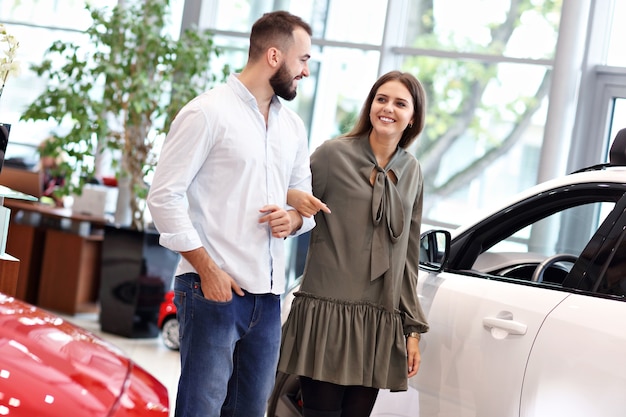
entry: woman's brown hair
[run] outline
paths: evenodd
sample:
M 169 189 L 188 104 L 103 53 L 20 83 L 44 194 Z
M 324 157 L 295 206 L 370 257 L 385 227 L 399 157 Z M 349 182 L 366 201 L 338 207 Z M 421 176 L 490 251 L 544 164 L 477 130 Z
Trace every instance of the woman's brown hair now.
M 406 148 L 412 143 L 423 130 L 425 121 L 426 99 L 426 94 L 422 85 L 416 77 L 409 73 L 398 71 L 390 71 L 382 76 L 375 82 L 370 91 L 361 111 L 359 118 L 354 126 L 349 132 L 342 136 L 346 137 L 348 136 L 353 137 L 362 136 L 369 133 L 373 127 L 369 116 L 373 101 L 379 88 L 384 84 L 390 81 L 399 81 L 407 88 L 412 98 L 414 108 L 413 123 L 405 129 L 398 144 L 399 148 Z

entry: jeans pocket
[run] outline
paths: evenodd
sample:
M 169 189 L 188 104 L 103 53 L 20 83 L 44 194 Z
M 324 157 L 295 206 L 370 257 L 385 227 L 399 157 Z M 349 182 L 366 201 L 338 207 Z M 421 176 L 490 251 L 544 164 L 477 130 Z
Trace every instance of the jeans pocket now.
M 191 283 L 190 295 L 193 300 L 205 305 L 211 305 L 215 306 L 228 305 L 232 303 L 232 299 L 227 301 L 219 301 L 207 299 L 204 295 L 202 290 L 200 280 Z M 234 297 L 234 292 L 232 294 Z

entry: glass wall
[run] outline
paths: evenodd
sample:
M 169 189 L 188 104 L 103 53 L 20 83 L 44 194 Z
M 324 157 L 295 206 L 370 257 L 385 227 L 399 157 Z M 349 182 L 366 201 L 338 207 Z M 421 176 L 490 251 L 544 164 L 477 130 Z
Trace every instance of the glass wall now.
M 347 130 L 359 110 L 363 100 L 377 76 L 387 7 L 386 1 L 367 0 L 357 3 L 350 1 L 311 0 L 303 1 L 288 1 L 241 0 L 237 1 L 202 1 L 202 14 L 199 19 L 188 24 L 210 29 L 216 33 L 216 41 L 225 51 L 217 65 L 229 64 L 234 69 L 240 68 L 245 64 L 248 34 L 253 23 L 265 12 L 280 9 L 287 10 L 301 17 L 311 25 L 314 37 L 310 78 L 299 83 L 298 98 L 287 104 L 300 114 L 309 128 L 311 152 L 322 142 Z M 346 16 L 352 21 L 358 21 L 359 25 L 346 25 Z
M 589 23 L 589 32 L 587 36 L 587 47 L 585 53 L 585 62 L 582 74 L 581 92 L 577 102 L 577 112 L 571 141 L 572 145 L 568 163 L 571 171 L 591 164 L 608 161 L 608 152 L 617 132 L 626 127 L 626 57 L 623 40 L 626 35 L 626 27 L 623 23 L 626 19 L 626 2 L 619 0 L 593 0 L 591 4 L 593 16 Z
M 20 67 L 19 73 L 9 75 L 0 102 L 0 122 L 12 124 L 10 139 L 10 143 L 19 143 L 36 144 L 46 137 L 51 126 L 19 123 L 22 110 L 45 89 L 45 81 L 38 78 L 29 68 L 32 63 L 39 62 L 53 40 L 59 40 L 84 44 L 87 40 L 82 31 L 87 28 L 90 22 L 90 16 L 84 8 L 84 1 L 69 1 L 65 2 L 0 0 L 0 23 L 4 23 L 8 32 L 19 40 L 17 57 Z M 117 0 L 100 0 L 102 6 L 110 5 Z M 7 157 L 11 157 L 9 147 Z
M 626 38 L 626 26 L 624 22 L 626 18 L 626 2 L 618 0 L 614 4 L 614 9 L 612 15 L 612 20 L 609 25 L 611 34 L 610 36 L 606 65 L 615 66 L 626 67 L 626 56 L 624 42 Z
M 425 223 L 458 225 L 487 206 L 535 183 L 550 88 L 550 71 L 558 37 L 561 1 L 512 2 L 475 0 L 388 1 L 370 0 L 358 2 L 325 0 L 293 1 L 239 1 L 202 1 L 202 17 L 195 23 L 214 30 L 225 47 L 230 47 L 230 39 L 246 39 L 250 26 L 262 13 L 280 8 L 288 10 L 310 22 L 314 30 L 311 78 L 300 83 L 298 99 L 290 104 L 304 118 L 309 127 L 311 151 L 324 141 L 346 131 L 355 119 L 370 88 L 384 66 L 414 73 L 423 83 L 429 95 L 428 117 L 425 131 L 412 150 L 420 160 L 426 177 Z M 235 62 L 242 64 L 240 55 Z
M 58 127 L 48 123 L 26 123 L 19 120 L 23 110 L 45 89 L 45 80 L 39 79 L 34 72 L 30 71 L 30 66 L 41 61 L 46 50 L 57 40 L 74 43 L 78 45 L 88 45 L 88 39 L 83 32 L 91 23 L 91 18 L 85 7 L 86 3 L 99 8 L 109 8 L 115 6 L 119 0 L 65 0 L 61 1 L 39 0 L 0 0 L 0 23 L 4 24 L 8 32 L 20 41 L 17 57 L 20 65 L 19 73 L 10 75 L 0 100 L 0 122 L 12 124 L 9 145 L 36 145 Z M 171 4 L 171 32 L 177 36 L 180 31 L 184 0 L 173 0 Z M 13 146 L 14 150 L 23 149 L 26 146 Z M 9 153 L 12 149 L 7 149 L 7 157 L 12 157 Z
M 264 12 L 279 9 L 289 10 L 309 22 L 314 31 L 310 78 L 299 83 L 298 99 L 288 103 L 303 117 L 309 129 L 311 152 L 324 141 L 348 130 L 359 111 L 369 89 L 380 73 L 393 68 L 414 73 L 424 84 L 429 96 L 427 126 L 412 150 L 421 161 L 426 180 L 425 224 L 454 226 L 465 222 L 476 213 L 535 183 L 540 159 L 561 16 L 562 0 L 537 0 L 530 2 L 490 0 L 173 0 L 172 30 L 193 26 L 211 29 L 224 52 L 215 63 L 217 69 L 227 63 L 235 70 L 242 68 L 246 61 L 248 33 L 253 22 Z M 53 39 L 84 41 L 80 33 L 90 23 L 82 1 L 0 0 L 0 20 L 21 41 L 22 74 L 9 79 L 0 103 L 0 121 L 13 124 L 11 140 L 36 143 L 46 135 L 51 126 L 33 126 L 18 121 L 21 111 L 43 88 L 43 84 L 28 69 L 29 63 L 38 61 Z M 622 25 L 605 22 L 604 30 L 612 26 L 613 41 L 607 47 L 610 65 L 623 65 Z M 623 2 L 599 0 L 614 7 L 615 21 L 622 21 L 626 14 Z M 117 0 L 93 0 L 92 4 L 111 7 Z M 201 11 L 192 16 L 183 14 L 183 7 Z
M 612 15 L 611 34 L 609 41 L 609 47 L 606 62 L 607 66 L 622 67 L 626 67 L 626 56 L 624 44 L 624 39 L 626 39 L 626 25 L 623 24 L 626 18 L 626 2 L 622 1 L 616 1 Z M 623 94 L 612 97 L 612 103 L 609 103 L 610 114 L 609 119 L 608 141 L 612 141 L 617 133 L 621 129 L 626 128 L 626 95 Z M 621 90 L 626 90 L 626 74 L 622 72 L 620 87 Z
M 482 53 L 497 56 L 502 55 L 508 57 L 534 59 L 553 58 L 556 45 L 557 31 L 560 15 L 561 1 L 542 0 L 530 2 L 522 2 L 495 0 L 430 0 L 428 1 L 408 1 L 406 17 L 406 28 L 403 46 L 449 51 L 455 53 Z

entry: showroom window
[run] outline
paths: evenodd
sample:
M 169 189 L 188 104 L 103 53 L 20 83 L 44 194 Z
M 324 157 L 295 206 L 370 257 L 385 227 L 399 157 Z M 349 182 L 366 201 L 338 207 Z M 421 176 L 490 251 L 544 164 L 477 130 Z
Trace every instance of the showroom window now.
M 55 39 L 84 45 L 86 38 L 82 32 L 89 26 L 91 19 L 84 7 L 85 1 L 32 1 L 0 0 L 0 23 L 4 23 L 8 32 L 20 42 L 16 60 L 21 64 L 19 73 L 8 77 L 0 103 L 0 122 L 11 124 L 10 145 L 22 143 L 26 146 L 6 149 L 10 158 L 12 149 L 26 150 L 28 145 L 36 145 L 48 135 L 52 126 L 44 124 L 18 123 L 21 113 L 45 88 L 45 80 L 39 79 L 29 68 L 31 64 L 40 62 L 45 52 Z M 100 0 L 92 3 L 98 6 L 112 6 L 117 0 Z
M 300 82 L 297 100 L 287 103 L 302 116 L 309 130 L 311 152 L 324 141 L 348 130 L 357 115 L 370 87 L 380 73 L 397 68 L 417 75 L 430 93 L 426 128 L 413 149 L 422 164 L 426 177 L 424 227 L 456 227 L 483 210 L 536 182 L 548 112 L 552 73 L 558 41 L 563 0 L 537 0 L 530 2 L 510 2 L 495 0 L 177 0 L 172 2 L 173 16 L 172 31 L 194 26 L 211 29 L 224 52 L 215 63 L 217 69 L 228 63 L 235 71 L 245 64 L 250 25 L 264 12 L 285 8 L 309 21 L 314 31 L 310 78 Z M 84 11 L 85 1 L 0 0 L 0 19 L 21 42 L 22 73 L 10 80 L 0 101 L 0 122 L 12 123 L 11 141 L 36 144 L 46 136 L 51 126 L 37 126 L 19 122 L 21 111 L 44 87 L 28 69 L 29 63 L 38 61 L 53 38 L 80 42 L 82 32 L 89 23 Z M 613 0 L 597 0 L 592 7 L 605 11 L 605 18 L 623 22 L 625 6 Z M 617 51 L 608 65 L 625 65 L 621 46 L 623 25 L 612 25 L 611 50 Z M 625 95 L 616 95 L 610 114 L 619 115 Z M 93 5 L 112 6 L 116 0 L 92 0 Z M 608 20 L 589 30 L 607 33 Z M 585 148 L 577 144 L 570 151 L 574 153 Z M 550 157 L 567 159 L 566 154 Z
M 608 160 L 608 151 L 617 132 L 626 126 L 626 56 L 624 52 L 623 40 L 626 35 L 626 27 L 623 23 L 626 18 L 626 2 L 619 0 L 596 0 L 592 2 L 593 8 L 592 18 L 589 23 L 588 47 L 585 53 L 585 64 L 583 68 L 581 90 L 578 102 L 568 166 L 573 170 L 599 162 Z
M 613 12 L 611 16 L 609 46 L 607 56 L 606 65 L 613 66 L 626 67 L 626 55 L 624 52 L 624 39 L 626 39 L 626 25 L 624 25 L 624 19 L 626 19 L 626 2 L 622 1 L 615 1 Z
M 0 123 L 8 123 L 12 125 L 7 156 L 11 157 L 11 152 L 27 154 L 34 154 L 37 144 L 47 137 L 56 126 L 40 122 L 36 123 L 19 121 L 22 112 L 45 88 L 45 80 L 39 79 L 29 68 L 34 63 L 40 63 L 45 51 L 51 46 L 53 41 L 73 42 L 79 45 L 85 45 L 88 40 L 83 32 L 91 23 L 91 19 L 85 7 L 86 2 L 98 8 L 114 7 L 119 0 L 66 0 L 62 1 L 38 0 L 0 0 L 0 23 L 5 24 L 8 32 L 17 38 L 20 44 L 17 56 L 20 66 L 19 74 L 9 76 L 0 101 Z M 184 0 L 170 0 L 172 13 L 171 32 L 177 35 L 180 31 Z
M 300 83 L 298 99 L 289 104 L 302 116 L 309 127 L 311 152 L 321 143 L 346 131 L 357 116 L 369 89 L 383 68 L 396 68 L 413 73 L 424 83 L 429 95 L 428 117 L 425 130 L 412 150 L 421 161 L 426 180 L 424 215 L 426 224 L 458 225 L 487 205 L 534 184 L 543 135 L 550 82 L 550 69 L 556 46 L 561 2 L 546 0 L 525 4 L 478 0 L 391 1 L 367 0 L 356 6 L 353 2 L 325 0 L 294 1 L 202 1 L 202 12 L 196 24 L 216 31 L 218 42 L 236 57 L 234 68 L 243 64 L 240 48 L 231 46 L 235 39 L 246 40 L 250 25 L 264 12 L 283 7 L 310 22 L 314 31 L 311 78 Z M 345 16 L 358 24 L 346 25 Z
M 535 183 L 546 117 L 552 62 L 555 53 L 561 6 L 560 1 L 538 1 L 532 5 L 521 2 L 481 1 L 452 2 L 434 0 L 430 9 L 430 2 L 410 2 L 404 46 L 396 50 L 402 54 L 402 68 L 415 74 L 426 86 L 430 102 L 425 130 L 414 148 L 422 164 L 426 186 L 424 209 L 425 222 L 454 226 L 462 223 L 487 207 Z

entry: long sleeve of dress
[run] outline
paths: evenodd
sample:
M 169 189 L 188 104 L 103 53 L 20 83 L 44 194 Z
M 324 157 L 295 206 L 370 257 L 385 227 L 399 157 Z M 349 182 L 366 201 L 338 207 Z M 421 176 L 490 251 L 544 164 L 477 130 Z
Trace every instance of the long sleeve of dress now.
M 428 331 L 428 325 L 417 296 L 417 285 L 419 262 L 420 238 L 423 201 L 423 183 L 420 178 L 419 184 L 419 188 L 412 212 L 409 238 L 407 250 L 406 264 L 402 281 L 402 288 L 399 308 L 404 314 L 404 333 L 416 332 L 423 333 Z M 421 169 L 419 173 L 421 178 Z

